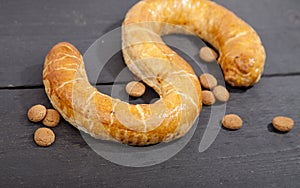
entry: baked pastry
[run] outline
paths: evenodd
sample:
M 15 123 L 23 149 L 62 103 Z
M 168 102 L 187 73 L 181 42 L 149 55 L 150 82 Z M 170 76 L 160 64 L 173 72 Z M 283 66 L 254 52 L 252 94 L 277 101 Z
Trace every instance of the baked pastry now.
M 96 138 L 107 140 L 113 140 L 132 145 L 145 145 L 166 142 L 182 137 L 191 127 L 201 111 L 202 105 L 201 87 L 198 79 L 190 65 L 163 42 L 160 36 L 168 33 L 181 32 L 175 25 L 184 26 L 187 30 L 191 31 L 212 44 L 221 53 L 218 61 L 222 68 L 226 81 L 233 86 L 250 86 L 258 81 L 262 72 L 265 58 L 265 52 L 258 35 L 250 26 L 226 9 L 213 2 L 204 0 L 145 0 L 139 2 L 128 11 L 122 26 L 122 49 L 125 62 L 131 71 L 144 81 L 148 86 L 153 87 L 161 99 L 152 104 L 144 104 L 132 105 L 101 93 L 89 83 L 84 67 L 84 63 L 81 54 L 72 44 L 65 42 L 59 43 L 52 48 L 45 59 L 43 75 L 43 82 L 45 86 L 45 90 L 54 108 L 58 110 L 63 117 L 74 126 Z

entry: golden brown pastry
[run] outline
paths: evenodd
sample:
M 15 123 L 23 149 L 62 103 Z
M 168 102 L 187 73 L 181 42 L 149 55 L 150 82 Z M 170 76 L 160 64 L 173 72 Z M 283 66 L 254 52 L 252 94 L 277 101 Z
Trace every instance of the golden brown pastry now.
M 48 54 L 45 60 L 43 79 L 46 92 L 54 108 L 58 110 L 64 118 L 74 126 L 96 138 L 107 140 L 113 140 L 132 145 L 144 145 L 165 142 L 181 137 L 189 130 L 201 111 L 202 103 L 201 89 L 198 78 L 188 63 L 177 54 L 164 44 L 160 36 L 166 34 L 174 32 L 181 32 L 175 27 L 170 27 L 167 23 L 186 26 L 188 30 L 193 32 L 209 42 L 220 52 L 219 62 L 224 72 L 226 81 L 232 85 L 239 86 L 249 86 L 258 81 L 262 71 L 265 57 L 264 49 L 255 31 L 248 25 L 228 10 L 212 2 L 204 0 L 146 0 L 138 3 L 129 10 L 123 23 L 122 37 L 123 55 L 126 63 L 131 71 L 144 81 L 148 86 L 153 87 L 161 99 L 152 104 L 144 104 L 132 105 L 101 93 L 88 82 L 81 53 L 72 45 L 65 42 L 55 45 Z
M 63 42 L 54 46 L 48 54 L 45 60 L 43 76 L 43 80 L 46 92 L 54 108 L 58 110 L 63 117 L 74 126 L 83 131 L 88 133 L 94 137 L 107 140 L 114 140 L 133 145 L 143 145 L 152 144 L 164 141 L 169 141 L 182 136 L 188 131 L 197 117 L 201 109 L 201 90 L 198 78 L 189 66 L 185 69 L 178 70 L 171 66 L 167 67 L 167 77 L 157 78 L 156 82 L 157 86 L 156 90 L 162 98 L 153 104 L 146 104 L 132 105 L 101 93 L 89 83 L 86 74 L 83 61 L 79 51 L 73 45 Z M 154 76 L 160 71 L 157 71 Z
M 239 18 L 233 13 L 225 8 L 213 2 L 206 0 L 145 0 L 137 3 L 127 14 L 123 24 L 123 53 L 126 59 L 130 58 L 134 60 L 141 58 L 154 57 L 163 57 L 163 54 L 167 54 L 175 59 L 181 58 L 162 43 L 160 35 L 177 32 L 178 28 L 170 26 L 170 24 L 179 25 L 188 31 L 197 35 L 214 46 L 218 50 L 220 55 L 218 61 L 223 71 L 226 82 L 233 86 L 249 86 L 253 85 L 259 80 L 263 70 L 266 54 L 259 37 L 252 27 Z M 127 59 L 127 63 L 131 71 L 139 76 L 140 71 L 136 71 L 131 66 Z M 161 48 L 157 51 L 155 48 Z

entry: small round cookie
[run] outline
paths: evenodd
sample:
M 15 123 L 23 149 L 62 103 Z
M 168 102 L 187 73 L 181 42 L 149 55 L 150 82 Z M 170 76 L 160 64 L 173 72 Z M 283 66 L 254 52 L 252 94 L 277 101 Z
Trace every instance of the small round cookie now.
M 205 74 L 202 74 L 199 78 L 201 84 L 203 88 L 207 89 L 211 89 L 215 87 L 216 85 L 217 87 L 217 82 L 216 78 L 212 75 L 208 73 L 203 73 Z
M 222 102 L 227 102 L 229 100 L 230 96 L 230 95 L 227 89 L 224 87 L 220 85 L 216 86 L 213 90 L 214 96 L 215 94 L 216 99 Z
M 44 128 L 39 128 L 35 131 L 34 136 L 34 140 L 37 145 L 45 147 L 48 146 L 52 145 L 52 144 L 55 140 L 55 135 L 53 131 L 51 129 L 43 127 Z
M 60 121 L 60 114 L 58 113 L 59 112 L 53 109 L 47 109 L 47 112 L 45 117 L 42 122 L 45 126 L 49 127 L 53 127 L 57 126 Z
M 134 81 L 129 82 L 126 86 L 126 91 L 130 96 L 134 97 L 138 97 L 142 96 L 145 92 L 146 88 L 144 84 L 140 82 Z
M 243 123 L 242 119 L 237 115 L 235 114 L 227 114 L 229 115 L 225 115 L 222 120 L 222 124 L 225 128 L 233 130 L 236 130 L 241 128 Z
M 43 120 L 46 115 L 46 107 L 42 105 L 38 104 L 39 105 L 35 105 L 31 107 L 28 111 L 27 115 L 29 120 L 33 122 L 38 122 Z
M 294 123 L 293 119 L 292 119 L 288 117 L 282 116 L 278 116 L 274 118 L 273 117 L 272 125 L 273 123 L 273 127 L 279 131 L 283 132 L 287 132 L 291 130 L 293 128 L 294 124 Z
M 202 93 L 202 102 L 203 104 L 208 106 L 213 105 L 216 101 L 214 94 L 210 91 L 206 90 L 203 90 Z
M 217 53 L 212 49 L 208 47 L 202 47 L 200 50 L 199 55 L 202 60 L 206 62 L 211 62 L 215 61 L 217 57 Z

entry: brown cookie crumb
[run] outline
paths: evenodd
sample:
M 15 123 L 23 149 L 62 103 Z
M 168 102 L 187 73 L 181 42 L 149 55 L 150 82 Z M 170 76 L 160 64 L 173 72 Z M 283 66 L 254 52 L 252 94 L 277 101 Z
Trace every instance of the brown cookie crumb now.
M 292 119 L 288 117 L 282 116 L 278 116 L 274 118 L 273 119 L 272 123 L 274 128 L 278 130 L 283 132 L 287 132 L 291 130 L 293 128 L 294 124 L 294 123 L 293 119 Z
M 222 120 L 222 124 L 225 128 L 233 130 L 236 130 L 241 128 L 243 123 L 242 119 L 237 115 L 235 114 L 227 114 L 229 115 L 225 115 Z
M 214 96 L 215 94 L 216 99 L 222 102 L 227 102 L 229 100 L 230 96 L 230 95 L 227 89 L 224 87 L 220 85 L 216 86 L 213 90 Z
M 138 97 L 142 96 L 145 92 L 146 88 L 144 84 L 140 82 L 134 81 L 129 82 L 126 86 L 126 91 L 130 96 L 134 97 Z
M 217 58 L 217 53 L 212 49 L 208 47 L 202 47 L 200 50 L 199 55 L 201 59 L 207 62 L 212 62 L 216 60 Z
M 216 78 L 212 75 L 208 73 L 203 73 L 205 74 L 202 74 L 199 78 L 201 84 L 203 88 L 207 89 L 211 89 L 215 87 L 216 85 L 217 87 L 217 82 Z
M 208 106 L 213 105 L 216 101 L 214 94 L 210 91 L 205 90 L 203 91 L 202 92 L 202 102 L 203 104 Z
M 47 109 L 47 112 L 45 117 L 42 122 L 45 126 L 49 127 L 53 127 L 57 126 L 60 121 L 60 115 L 56 110 L 52 109 Z
M 35 105 L 31 107 L 28 111 L 27 115 L 29 120 L 33 122 L 38 122 L 43 120 L 46 115 L 46 107 L 42 105 L 38 104 L 39 105 Z
M 53 131 L 51 129 L 43 127 L 44 128 L 39 128 L 35 131 L 34 136 L 34 140 L 37 145 L 45 147 L 46 146 L 50 146 L 55 140 L 55 135 Z

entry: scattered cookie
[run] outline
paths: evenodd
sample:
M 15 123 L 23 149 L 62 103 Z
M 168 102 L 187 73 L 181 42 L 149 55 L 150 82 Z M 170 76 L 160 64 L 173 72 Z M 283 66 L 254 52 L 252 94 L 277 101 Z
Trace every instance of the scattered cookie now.
M 213 105 L 216 101 L 214 94 L 210 91 L 204 90 L 202 92 L 202 102 L 203 104 L 208 106 Z
M 51 129 L 43 127 L 44 128 L 39 128 L 35 131 L 34 136 L 34 140 L 37 145 L 45 147 L 46 146 L 50 146 L 55 140 L 55 135 L 53 131 Z
M 203 73 L 205 74 L 202 74 L 199 78 L 201 84 L 203 88 L 207 89 L 211 89 L 215 87 L 216 85 L 217 87 L 217 82 L 216 78 L 212 75 L 208 73 Z
M 29 120 L 33 122 L 38 122 L 43 120 L 46 115 L 46 107 L 42 105 L 38 104 L 39 105 L 35 105 L 31 107 L 28 111 L 27 115 Z
M 230 95 L 227 89 L 224 87 L 220 85 L 216 86 L 213 90 L 214 96 L 215 94 L 216 99 L 222 102 L 227 102 L 229 100 L 230 96 Z
M 52 109 L 47 109 L 47 112 L 45 117 L 42 122 L 45 126 L 49 127 L 53 127 L 57 126 L 60 121 L 60 115 L 56 110 Z
M 278 130 L 283 132 L 287 132 L 291 130 L 293 128 L 294 124 L 294 123 L 293 119 L 292 119 L 288 117 L 282 116 L 278 116 L 274 118 L 273 119 L 272 123 L 274 128 Z
M 200 50 L 199 54 L 201 59 L 207 62 L 211 62 L 216 60 L 217 58 L 217 53 L 212 49 L 208 47 L 202 47 Z
M 225 128 L 229 129 L 234 130 L 240 129 L 242 126 L 243 121 L 242 120 L 238 115 L 234 114 L 227 114 L 229 115 L 225 115 L 222 120 L 222 124 Z
M 138 97 L 142 96 L 145 92 L 146 88 L 144 84 L 140 82 L 134 81 L 129 82 L 126 86 L 126 91 L 130 96 L 134 97 Z

